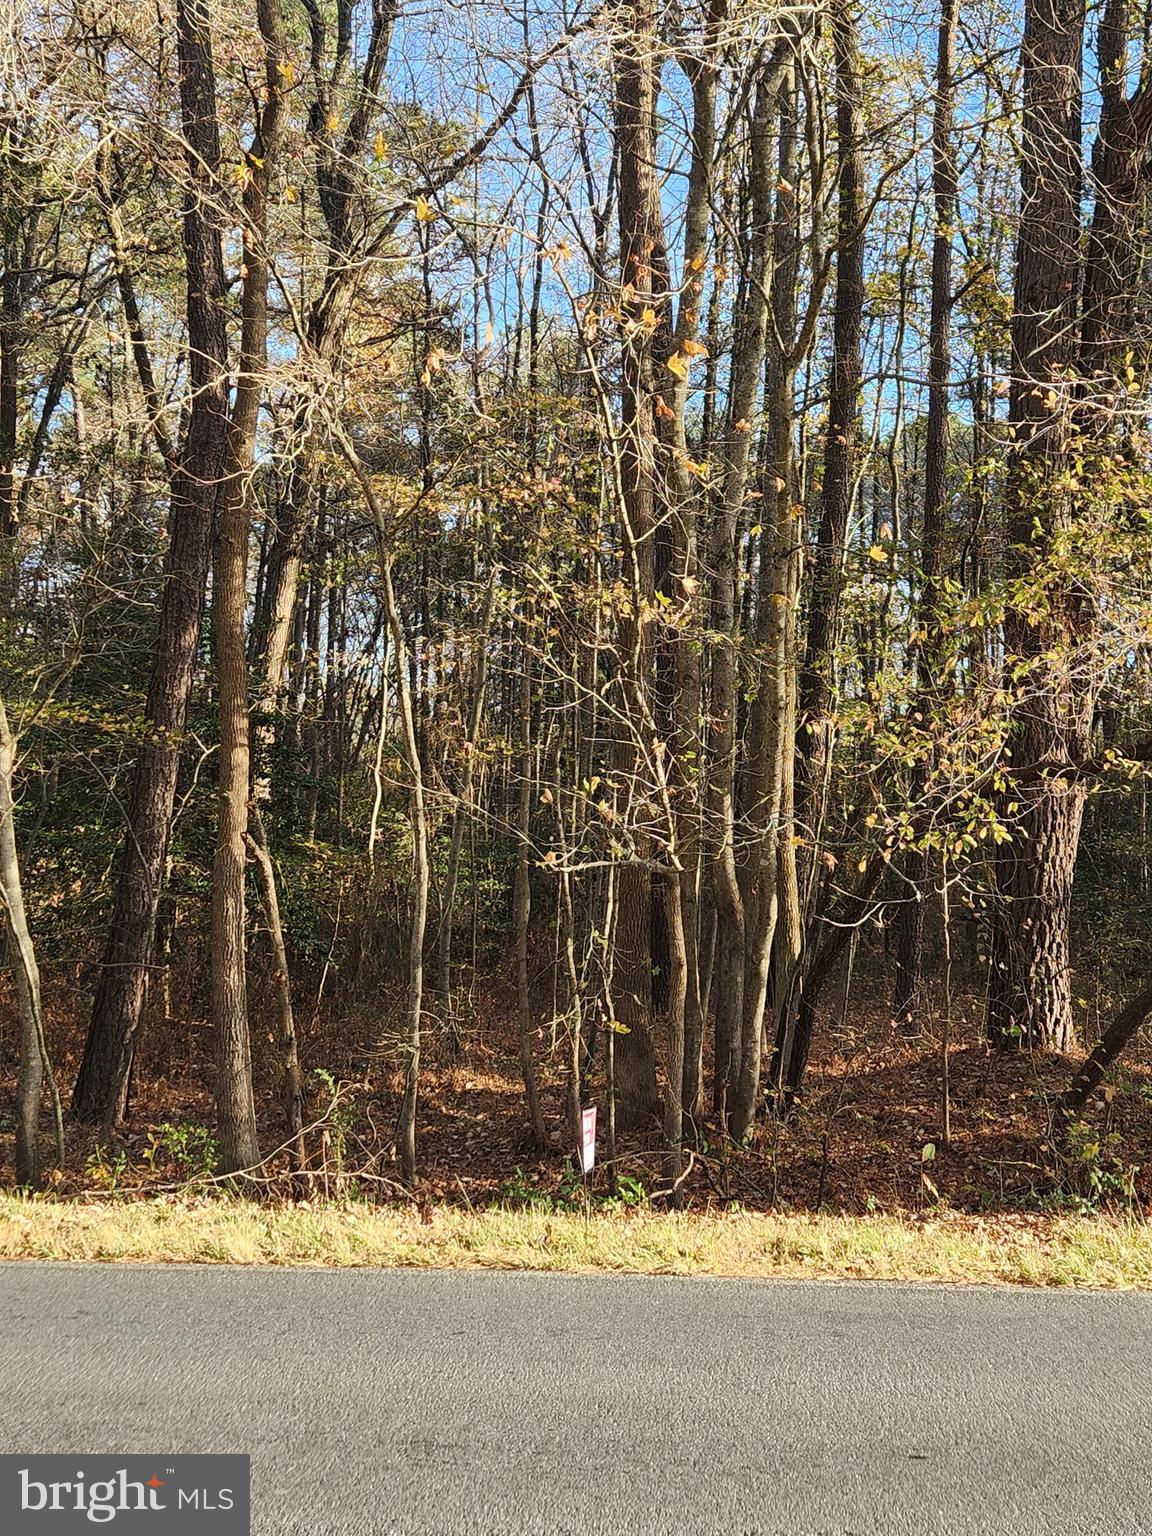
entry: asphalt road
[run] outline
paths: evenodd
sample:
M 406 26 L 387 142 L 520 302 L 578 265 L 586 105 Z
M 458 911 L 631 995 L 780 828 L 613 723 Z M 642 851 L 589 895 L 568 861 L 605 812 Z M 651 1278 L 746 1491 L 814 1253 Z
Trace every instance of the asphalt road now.
M 1152 1525 L 1152 1296 L 501 1274 L 0 1265 L 0 1449 L 7 1451 L 247 1451 L 253 1458 L 253 1531 L 262 1536 L 558 1536 L 562 1534 L 780 1536 L 1018 1536 L 1150 1536 Z

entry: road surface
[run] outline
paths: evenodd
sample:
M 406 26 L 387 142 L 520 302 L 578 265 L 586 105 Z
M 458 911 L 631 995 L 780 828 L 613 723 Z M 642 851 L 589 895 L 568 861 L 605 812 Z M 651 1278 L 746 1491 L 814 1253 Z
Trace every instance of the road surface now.
M 965 1536 L 1148 1536 L 1152 1531 L 1152 1296 L 538 1275 L 8 1264 L 0 1267 L 0 1449 L 7 1451 L 245 1451 L 253 1458 L 253 1531 L 260 1536 L 697 1536 Z

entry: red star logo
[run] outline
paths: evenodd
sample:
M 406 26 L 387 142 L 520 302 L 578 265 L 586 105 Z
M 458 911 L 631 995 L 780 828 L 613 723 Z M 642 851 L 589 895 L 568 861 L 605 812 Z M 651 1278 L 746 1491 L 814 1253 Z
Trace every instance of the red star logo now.
M 162 1480 L 159 1480 L 154 1474 L 148 1481 L 146 1485 L 151 1488 L 156 1489 L 164 1485 Z

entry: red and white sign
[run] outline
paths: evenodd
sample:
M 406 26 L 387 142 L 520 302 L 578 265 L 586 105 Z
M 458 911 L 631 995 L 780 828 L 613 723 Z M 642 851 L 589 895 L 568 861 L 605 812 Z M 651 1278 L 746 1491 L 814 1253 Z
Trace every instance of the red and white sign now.
M 580 1151 L 582 1171 L 586 1176 L 592 1172 L 595 1161 L 596 1123 L 597 1112 L 594 1106 L 582 1110 L 581 1119 L 581 1144 Z

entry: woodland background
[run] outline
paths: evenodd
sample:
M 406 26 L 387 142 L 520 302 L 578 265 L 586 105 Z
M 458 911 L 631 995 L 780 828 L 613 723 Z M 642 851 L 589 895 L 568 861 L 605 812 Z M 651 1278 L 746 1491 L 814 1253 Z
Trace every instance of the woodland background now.
M 272 1193 L 398 1193 L 544 1202 L 578 1197 L 572 1157 L 581 1105 L 600 1110 L 600 1190 L 625 1203 L 1116 1205 L 1143 1212 L 1152 1091 L 1138 1034 L 1148 1014 L 1150 609 L 1148 15 L 1129 0 L 780 5 L 759 0 L 411 4 L 409 0 L 14 0 L 0 22 L 0 876 L 7 926 L 0 1107 L 17 1184 L 126 1191 L 235 1174 Z

